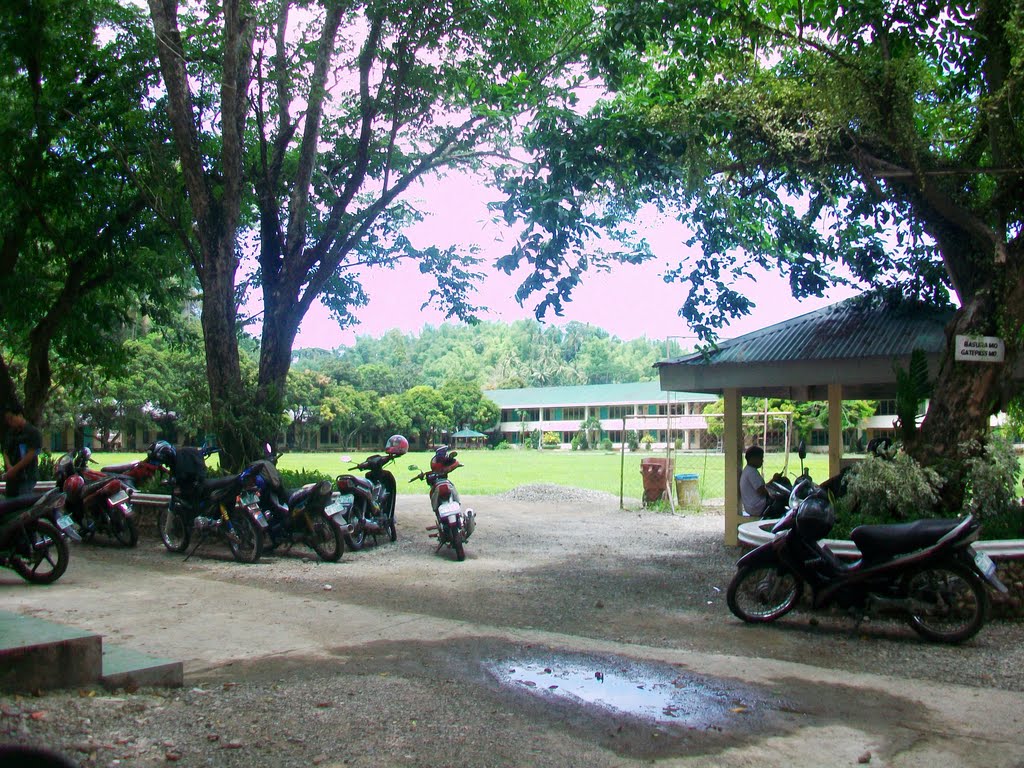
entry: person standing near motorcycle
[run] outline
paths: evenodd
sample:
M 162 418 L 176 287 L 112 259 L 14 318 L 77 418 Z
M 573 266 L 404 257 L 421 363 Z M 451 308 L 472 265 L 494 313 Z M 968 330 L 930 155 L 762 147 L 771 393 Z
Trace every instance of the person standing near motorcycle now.
M 6 430 L 3 442 L 3 454 L 5 471 L 1 477 L 5 482 L 5 495 L 9 498 L 30 493 L 34 488 L 38 478 L 38 457 L 42 444 L 41 432 L 26 420 L 21 406 L 15 403 L 5 407 L 3 415 Z

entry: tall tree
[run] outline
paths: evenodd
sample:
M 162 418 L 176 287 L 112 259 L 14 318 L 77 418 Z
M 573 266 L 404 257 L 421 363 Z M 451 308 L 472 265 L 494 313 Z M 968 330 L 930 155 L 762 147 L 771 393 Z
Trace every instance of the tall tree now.
M 167 243 L 167 231 L 148 204 L 154 191 L 166 187 L 173 157 L 157 137 L 163 133 L 150 91 L 159 82 L 152 36 L 143 13 L 112 1 L 16 0 L 0 8 L 0 234 L 0 394 L 4 403 L 16 397 L 19 383 L 29 419 L 38 421 L 53 387 L 55 359 L 67 370 L 79 362 L 114 370 L 121 362 L 119 333 L 133 315 L 158 314 L 172 304 L 176 309 L 191 284 Z
M 522 255 L 541 265 L 564 257 L 564 251 L 585 241 L 587 227 L 618 225 L 647 202 L 674 212 L 691 230 L 704 252 L 666 275 L 689 286 L 681 314 L 708 340 L 733 316 L 747 313 L 752 302 L 734 286 L 756 266 L 787 275 L 795 296 L 818 295 L 842 279 L 944 303 L 953 291 L 959 306 L 916 452 L 933 464 L 956 458 L 959 444 L 986 431 L 989 415 L 1007 401 L 1020 355 L 1024 316 L 1024 7 L 1019 0 L 848 3 L 835 0 L 782 0 L 759 4 L 722 0 L 680 4 L 614 0 L 605 6 L 603 41 L 594 51 L 595 73 L 604 78 L 614 95 L 584 116 L 568 110 L 548 110 L 531 140 L 535 161 L 525 173 L 510 168 L 503 177 L 511 198 L 504 211 L 508 219 L 524 218 L 532 228 Z M 951 352 L 956 334 L 999 336 L 1007 343 L 1005 363 L 958 363 Z M 947 462 L 946 473 L 955 479 L 955 462 Z
M 553 98 L 566 103 L 566 88 L 575 80 L 566 65 L 579 53 L 581 35 L 590 31 L 591 4 L 575 0 L 554 3 L 402 0 L 337 3 L 282 0 L 260 5 L 241 0 L 209 4 L 148 0 L 158 42 L 169 113 L 195 223 L 195 238 L 183 235 L 203 289 L 203 318 L 212 409 L 225 445 L 235 463 L 258 450 L 259 435 L 279 411 L 297 328 L 313 302 L 323 297 L 342 323 L 364 299 L 359 280 L 362 270 L 405 255 L 439 278 L 435 299 L 444 300 L 450 316 L 471 317 L 474 307 L 466 301 L 473 271 L 451 251 L 415 248 L 401 233 L 401 226 L 419 215 L 405 200 L 412 185 L 433 174 L 478 163 L 482 158 L 504 150 L 519 115 Z M 258 282 L 264 310 L 258 383 L 253 397 L 242 384 L 234 341 L 237 321 L 236 287 L 243 228 L 251 224 L 257 235 Z

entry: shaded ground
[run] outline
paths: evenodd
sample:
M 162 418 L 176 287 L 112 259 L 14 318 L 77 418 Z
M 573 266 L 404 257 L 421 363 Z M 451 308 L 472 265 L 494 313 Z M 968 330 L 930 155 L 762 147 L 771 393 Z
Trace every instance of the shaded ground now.
M 480 515 L 463 564 L 435 550 L 424 529 L 432 519 L 424 496 L 399 497 L 399 542 L 345 555 L 339 564 L 318 564 L 294 552 L 240 567 L 214 546 L 185 561 L 145 535 L 136 550 L 77 546 L 69 573 L 49 589 L 23 587 L 13 575 L 0 577 L 0 606 L 103 632 L 111 641 L 187 661 L 183 691 L 71 692 L 34 697 L 0 696 L 0 734 L 8 740 L 49 743 L 90 765 L 296 765 L 633 766 L 655 760 L 674 765 L 854 765 L 866 758 L 874 765 L 1024 766 L 1020 713 L 1024 711 L 1024 627 L 1014 623 L 992 623 L 971 643 L 958 649 L 928 645 L 899 624 L 853 628 L 844 617 L 815 619 L 798 612 L 773 627 L 746 627 L 729 615 L 723 598 L 738 552 L 721 545 L 721 518 L 620 511 L 614 498 L 467 499 Z

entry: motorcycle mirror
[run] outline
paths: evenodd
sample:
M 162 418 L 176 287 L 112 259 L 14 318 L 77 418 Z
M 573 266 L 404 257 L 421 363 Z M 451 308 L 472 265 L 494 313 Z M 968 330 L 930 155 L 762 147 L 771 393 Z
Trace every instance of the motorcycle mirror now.
M 801 439 L 798 444 L 798 448 L 797 452 L 800 459 L 803 460 L 805 459 L 807 455 L 806 444 L 805 440 Z

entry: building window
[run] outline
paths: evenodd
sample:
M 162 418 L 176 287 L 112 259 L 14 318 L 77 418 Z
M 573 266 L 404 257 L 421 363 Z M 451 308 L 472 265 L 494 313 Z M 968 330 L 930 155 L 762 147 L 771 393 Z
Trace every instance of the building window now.
M 612 419 L 620 419 L 629 417 L 634 415 L 634 406 L 608 406 L 608 414 L 607 418 Z
M 875 415 L 880 416 L 893 416 L 897 415 L 896 410 L 896 399 L 888 399 L 886 400 L 879 400 L 876 408 Z
M 584 407 L 567 407 L 562 409 L 562 420 L 569 421 L 576 421 L 581 422 L 586 419 Z

